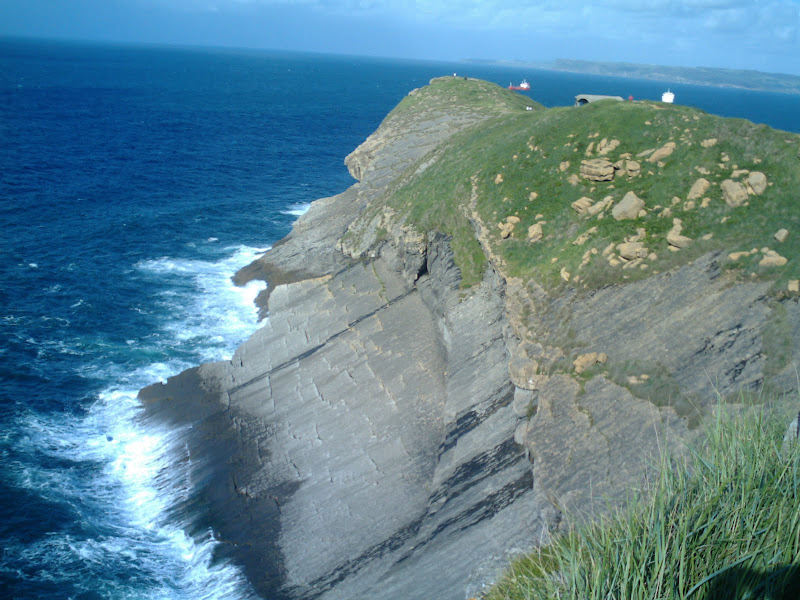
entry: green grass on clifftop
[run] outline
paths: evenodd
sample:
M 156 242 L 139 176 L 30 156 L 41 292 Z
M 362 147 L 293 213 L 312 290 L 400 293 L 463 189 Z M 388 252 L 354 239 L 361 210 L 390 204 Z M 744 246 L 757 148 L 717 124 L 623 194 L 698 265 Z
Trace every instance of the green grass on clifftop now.
M 462 269 L 464 287 L 479 281 L 489 255 L 510 276 L 533 278 L 550 289 L 565 284 L 588 289 L 649 276 L 687 262 L 706 252 L 721 251 L 731 278 L 767 278 L 784 290 L 788 280 L 800 278 L 800 211 L 795 210 L 800 199 L 800 136 L 742 120 L 720 118 L 689 107 L 659 103 L 602 101 L 585 106 L 527 110 L 530 100 L 489 83 L 443 78 L 403 100 L 395 110 L 412 112 L 423 102 L 428 109 L 438 103 L 441 110 L 484 110 L 497 115 L 456 135 L 402 178 L 386 201 L 398 219 L 421 231 L 439 230 L 452 236 L 457 265 Z M 743 206 L 731 207 L 725 201 L 721 185 L 727 179 L 745 187 L 751 172 L 764 173 L 768 183 L 762 194 L 751 193 Z M 604 158 L 619 166 L 612 181 L 592 181 L 581 175 L 581 160 Z M 609 210 L 630 191 L 645 202 L 645 212 L 637 218 L 616 221 Z M 648 256 L 634 263 L 619 258 L 618 245 L 638 234 Z M 609 207 L 592 216 L 578 214 L 571 204 L 582 197 L 596 203 L 609 198 Z M 680 251 L 666 241 L 676 217 L 682 221 L 681 235 L 691 240 Z M 770 249 L 789 260 L 784 266 L 765 266 L 760 263 Z M 702 177 L 710 184 L 698 199 L 688 199 L 689 190 Z M 673 152 L 660 160 L 648 161 L 655 151 L 670 143 L 676 145 Z M 531 240 L 528 230 L 540 223 L 543 237 Z M 503 239 L 501 225 L 517 219 L 509 236 Z M 772 236 L 785 227 L 790 236 L 780 244 Z M 641 169 L 631 177 L 626 166 L 637 162 Z M 362 218 L 371 218 L 381 207 L 372 207 Z M 749 252 L 734 260 L 726 257 L 733 252 Z M 597 151 L 601 143 L 613 147 L 604 153 Z M 483 226 L 483 244 L 476 239 Z M 583 233 L 587 241 L 574 244 Z
M 461 111 L 479 112 L 486 114 L 501 114 L 526 110 L 526 105 L 541 109 L 541 105 L 520 94 L 507 90 L 487 81 L 457 77 L 441 77 L 431 80 L 429 85 L 409 93 L 390 113 L 387 118 L 405 113 L 413 114 L 425 109 L 444 109 L 449 113 L 456 114 Z
M 686 600 L 742 600 L 747 599 L 796 600 L 800 594 L 800 446 L 782 449 L 781 441 L 785 420 L 771 421 L 760 411 L 744 416 L 718 418 L 711 427 L 705 448 L 683 464 L 668 464 L 665 457 L 657 479 L 646 491 L 647 497 L 631 502 L 628 508 L 604 520 L 559 537 L 545 547 L 515 561 L 503 579 L 485 596 L 485 600 Z

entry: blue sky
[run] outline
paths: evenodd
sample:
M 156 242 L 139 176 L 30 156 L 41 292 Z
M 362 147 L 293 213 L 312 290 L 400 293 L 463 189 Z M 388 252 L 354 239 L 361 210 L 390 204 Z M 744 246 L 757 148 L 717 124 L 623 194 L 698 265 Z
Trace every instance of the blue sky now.
M 586 2 L 575 0 L 111 0 L 0 0 L 0 35 L 13 35 L 155 43 L 234 46 L 427 59 L 495 58 L 544 61 L 560 58 L 620 61 L 673 65 L 742 68 L 800 75 L 800 0 L 601 0 Z

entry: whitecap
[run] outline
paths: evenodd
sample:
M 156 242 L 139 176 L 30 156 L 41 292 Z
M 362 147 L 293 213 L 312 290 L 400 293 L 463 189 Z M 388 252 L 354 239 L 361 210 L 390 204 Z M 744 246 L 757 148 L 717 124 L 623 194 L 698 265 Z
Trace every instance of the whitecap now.
M 298 203 L 290 205 L 286 210 L 279 211 L 282 213 L 281 214 L 297 216 L 301 216 L 306 213 L 309 209 L 311 205 L 310 203 Z

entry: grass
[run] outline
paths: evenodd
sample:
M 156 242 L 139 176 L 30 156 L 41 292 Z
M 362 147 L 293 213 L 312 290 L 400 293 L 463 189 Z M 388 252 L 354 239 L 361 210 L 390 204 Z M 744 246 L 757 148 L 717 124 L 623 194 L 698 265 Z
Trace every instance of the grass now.
M 657 475 L 644 493 L 610 516 L 557 537 L 550 544 L 514 562 L 505 576 L 487 594 L 484 600 L 741 600 L 748 599 L 795 600 L 800 596 L 800 447 L 795 443 L 787 452 L 781 445 L 786 422 L 760 410 L 733 413 L 721 403 L 712 419 L 703 449 L 691 452 L 685 461 L 670 460 L 665 452 Z
M 488 252 L 504 261 L 506 275 L 535 279 L 551 291 L 561 284 L 561 267 L 571 274 L 570 286 L 589 289 L 639 279 L 682 265 L 709 251 L 730 252 L 770 247 L 789 259 L 785 267 L 761 267 L 761 253 L 722 263 L 732 279 L 757 278 L 775 281 L 775 291 L 785 290 L 787 281 L 800 276 L 800 213 L 795 209 L 800 181 L 799 136 L 742 120 L 716 117 L 690 107 L 647 102 L 598 102 L 579 108 L 565 107 L 525 111 L 527 99 L 486 82 L 443 77 L 403 100 L 391 115 L 411 116 L 417 111 L 479 112 L 488 118 L 452 138 L 436 150 L 436 158 L 424 157 L 425 169 L 412 168 L 382 200 L 394 210 L 395 218 L 423 232 L 437 230 L 451 236 L 456 262 L 463 274 L 462 288 L 480 282 L 488 258 L 476 238 L 472 202 L 488 232 Z M 615 162 L 627 155 L 641 163 L 641 174 L 630 178 L 618 175 L 613 182 L 591 182 L 579 176 L 581 159 L 597 157 L 596 146 L 604 138 L 621 143 L 605 157 Z M 584 195 L 598 201 L 609 195 L 617 202 L 630 190 L 646 202 L 647 216 L 616 222 L 607 211 L 604 219 L 586 219 L 572 210 L 571 203 Z M 739 168 L 766 173 L 770 185 L 762 195 L 749 197 L 749 206 L 731 208 L 725 204 L 719 184 Z M 647 232 L 643 242 L 657 256 L 646 261 L 648 269 L 612 267 L 598 254 L 606 247 L 636 233 L 639 227 Z M 671 208 L 672 216 L 683 220 L 683 234 L 694 240 L 688 248 L 672 253 L 666 240 L 673 218 L 660 216 L 656 206 Z M 710 182 L 708 206 L 685 210 L 686 194 L 701 175 Z M 637 154 L 662 147 L 667 141 L 677 144 L 676 150 L 658 165 Z M 512 215 L 520 220 L 510 237 L 503 239 L 497 224 Z M 527 240 L 528 227 L 543 219 L 544 239 L 534 243 Z M 574 239 L 595 225 L 598 229 L 584 245 L 573 245 Z M 789 239 L 780 245 L 771 237 L 780 227 L 790 230 Z M 383 209 L 372 205 L 360 217 L 367 222 Z M 599 253 L 581 266 L 584 253 L 594 247 Z M 702 144 L 713 137 L 715 145 Z

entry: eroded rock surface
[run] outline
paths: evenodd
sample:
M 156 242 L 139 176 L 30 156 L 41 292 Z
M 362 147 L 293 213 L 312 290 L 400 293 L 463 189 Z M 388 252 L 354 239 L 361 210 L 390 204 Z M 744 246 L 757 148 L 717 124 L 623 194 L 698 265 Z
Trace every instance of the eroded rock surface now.
M 388 119 L 347 161 L 358 182 L 341 195 L 315 202 L 287 238 L 238 275 L 239 282 L 265 276 L 271 295 L 260 299 L 270 318 L 228 361 L 203 365 L 140 392 L 148 422 L 169 424 L 176 431 L 175 462 L 185 466 L 193 495 L 185 499 L 213 528 L 222 552 L 240 563 L 260 594 L 271 600 L 432 598 L 458 600 L 476 595 L 506 567 L 509 556 L 530 549 L 554 531 L 625 501 L 629 489 L 641 487 L 661 447 L 683 448 L 679 439 L 693 436 L 688 426 L 690 411 L 744 390 L 756 392 L 766 384 L 788 393 L 797 389 L 794 365 L 800 357 L 800 297 L 769 295 L 770 281 L 736 281 L 722 269 L 723 253 L 709 253 L 689 264 L 630 283 L 621 280 L 587 293 L 571 287 L 582 272 L 561 267 L 562 287 L 550 292 L 534 281 L 511 278 L 485 238 L 488 225 L 520 223 L 501 214 L 485 226 L 473 208 L 473 223 L 489 262 L 482 283 L 464 291 L 448 238 L 435 232 L 418 232 L 397 219 L 388 205 L 354 226 L 356 217 L 412 171 L 424 170 L 438 159 L 439 144 L 487 116 L 440 108 Z M 626 268 L 651 258 L 642 229 L 634 236 L 610 241 L 600 257 Z M 604 158 L 581 163 L 583 178 L 610 182 L 615 166 Z M 584 196 L 572 206 L 587 218 L 611 208 L 614 198 L 597 201 Z M 765 349 L 765 332 L 777 325 L 789 334 L 780 352 Z M 687 246 L 678 218 L 667 239 L 678 248 Z M 540 222 L 527 228 L 529 241 L 546 243 Z M 577 246 L 585 244 L 596 231 L 591 229 L 570 236 Z M 650 162 L 670 156 L 674 143 L 651 153 Z M 743 184 L 729 180 L 731 192 L 748 194 Z M 591 247 L 584 252 L 584 263 L 600 252 Z

